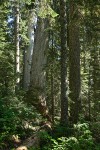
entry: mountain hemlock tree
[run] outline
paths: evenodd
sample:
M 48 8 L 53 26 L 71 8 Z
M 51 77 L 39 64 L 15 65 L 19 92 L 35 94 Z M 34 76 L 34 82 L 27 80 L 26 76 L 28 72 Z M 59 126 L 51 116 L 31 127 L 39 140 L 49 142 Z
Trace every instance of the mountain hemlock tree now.
M 67 89 L 67 85 L 66 81 L 67 75 L 67 26 L 66 19 L 67 21 L 66 8 L 66 0 L 60 0 L 60 23 L 61 29 L 60 33 L 61 43 L 61 124 L 66 126 L 67 124 L 68 126 L 68 102 Z
M 86 121 L 94 121 L 98 120 L 99 114 L 98 112 L 99 108 L 99 97 L 100 92 L 98 86 L 100 84 L 99 71 L 100 73 L 99 68 L 100 68 L 99 65 L 99 48 L 98 44 L 99 40 L 98 29 L 99 14 L 98 9 L 99 11 L 98 1 L 93 1 L 91 4 L 87 1 L 84 6 L 84 23 L 81 24 L 83 24 L 84 32 L 81 32 L 81 40 L 82 38 L 82 33 L 84 36 L 83 42 L 84 44 L 84 60 L 85 58 L 84 65 L 85 63 L 84 70 L 84 74 L 83 72 L 81 73 L 82 89 L 82 110 L 84 112 L 83 114 Z M 81 64 L 82 64 L 82 51 L 81 52 Z M 83 68 L 83 66 L 82 65 L 81 66 L 81 72 Z M 81 28 L 82 30 L 82 25 Z M 82 47 L 82 42 L 81 45 Z M 86 3 L 88 2 L 88 4 Z M 83 98 L 84 96 L 84 100 Z
M 0 6 L 0 13 L 1 11 L 0 20 L 0 97 L 4 97 L 7 96 L 7 99 L 10 92 L 14 91 L 13 90 L 13 85 L 14 75 L 14 71 L 13 66 L 14 68 L 13 61 L 13 45 L 12 47 L 13 43 L 13 37 L 11 31 L 12 33 L 10 26 L 10 22 L 8 22 L 8 16 L 10 16 L 10 9 L 9 11 L 10 3 L 8 2 L 2 1 Z M 7 4 L 7 7 L 4 6 Z
M 69 13 L 69 24 L 68 28 L 69 32 L 69 44 L 68 42 L 69 48 L 69 85 L 70 95 L 69 93 L 70 101 L 70 117 L 73 123 L 77 123 L 79 115 L 81 105 L 80 94 L 80 85 L 81 87 L 80 80 L 80 49 L 79 32 L 79 22 L 78 9 L 73 0 L 70 0 L 69 7 L 70 8 Z
M 15 9 L 15 66 L 16 80 L 16 90 L 19 89 L 20 79 L 19 75 L 20 71 L 20 54 L 19 39 L 19 17 L 20 19 L 19 15 L 20 17 L 19 10 L 19 1 L 17 0 L 15 2 L 15 7 L 14 5 Z
M 35 9 L 31 9 L 30 11 L 29 9 L 28 22 L 28 34 L 29 44 L 25 51 L 24 56 L 24 80 L 23 84 L 24 86 L 24 90 L 26 90 L 27 91 L 29 87 L 30 83 L 30 75 L 31 67 L 32 55 L 33 51 L 34 39 L 34 28 L 36 24 L 36 16 L 34 10 Z

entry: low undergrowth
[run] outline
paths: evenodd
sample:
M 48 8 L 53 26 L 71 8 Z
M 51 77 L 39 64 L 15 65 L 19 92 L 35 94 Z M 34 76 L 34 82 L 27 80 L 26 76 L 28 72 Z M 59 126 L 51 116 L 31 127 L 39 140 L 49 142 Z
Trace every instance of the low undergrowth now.
M 60 128 L 60 133 L 59 130 L 57 134 L 57 132 L 52 136 L 50 136 L 46 133 L 42 134 L 42 140 L 43 138 L 42 143 L 43 141 L 41 148 L 41 150 L 99 150 L 100 148 L 100 144 L 97 144 L 94 139 L 92 135 L 92 133 L 89 128 L 89 124 L 87 123 L 79 123 L 75 125 L 74 126 L 73 128 L 69 128 L 66 130 L 64 130 L 64 127 L 59 127 L 58 126 L 58 130 Z M 65 135 L 69 135 L 67 136 L 63 136 L 63 132 L 64 134 Z M 59 137 L 60 134 L 61 137 Z M 62 133 L 62 137 L 61 135 Z M 67 132 L 68 131 L 70 132 Z M 58 136 L 58 139 L 57 137 Z

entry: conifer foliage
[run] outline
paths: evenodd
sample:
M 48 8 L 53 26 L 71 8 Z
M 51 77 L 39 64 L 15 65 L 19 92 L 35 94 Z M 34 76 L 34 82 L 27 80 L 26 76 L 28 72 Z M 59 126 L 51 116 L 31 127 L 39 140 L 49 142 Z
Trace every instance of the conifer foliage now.
M 100 148 L 100 124 L 100 72 L 99 23 L 99 0 L 24 0 L 0 0 L 0 150 L 16 150 L 22 150 L 23 147 L 16 148 L 23 145 L 25 149 L 33 150 L 37 149 L 42 150 L 85 150 L 99 150 Z

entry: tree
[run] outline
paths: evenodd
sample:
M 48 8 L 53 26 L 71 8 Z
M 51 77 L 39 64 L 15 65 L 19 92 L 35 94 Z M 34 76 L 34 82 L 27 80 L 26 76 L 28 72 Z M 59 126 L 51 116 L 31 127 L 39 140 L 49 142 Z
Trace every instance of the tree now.
M 9 17 L 11 14 L 10 9 L 9 11 L 10 3 L 8 2 L 3 1 L 2 3 L 1 1 L 0 9 L 2 13 L 0 16 L 0 35 L 1 33 L 0 40 L 0 75 L 1 73 L 0 80 L 0 96 L 3 97 L 4 97 L 12 93 L 13 91 L 14 93 L 13 89 L 14 83 L 14 58 L 13 60 L 14 52 L 14 47 L 12 32 L 11 26 L 11 22 L 9 21 Z M 7 7 L 4 6 L 8 5 L 7 6 Z
M 48 110 L 46 106 L 45 94 L 45 90 L 46 76 L 45 77 L 46 73 L 44 67 L 45 67 L 47 59 L 46 53 L 48 49 L 48 34 L 47 30 L 48 24 L 48 19 L 44 19 L 38 18 L 36 32 L 34 44 L 34 47 L 32 61 L 31 74 L 31 78 L 30 87 L 27 93 L 27 99 L 26 99 L 28 103 L 30 103 L 35 106 L 40 113 L 50 121 L 51 119 L 48 113 Z
M 76 149 L 81 146 L 95 149 L 91 135 L 89 135 L 84 136 L 85 131 L 84 129 L 88 130 L 87 120 L 89 121 L 91 130 L 93 133 L 95 141 L 99 141 L 99 106 L 100 88 L 99 89 L 100 79 L 99 46 L 99 0 L 94 0 L 76 1 L 72 0 L 68 1 L 64 0 L 43 0 L 39 1 L 31 0 L 15 0 L 10 1 L 2 0 L 0 4 L 0 9 L 1 13 L 0 18 L 0 81 L 0 131 L 0 149 L 14 149 L 14 144 L 18 145 L 22 144 L 30 148 L 50 149 L 54 149 L 69 146 L 74 149 L 76 143 Z M 80 137 L 79 138 L 75 137 L 80 133 L 81 132 L 77 129 L 84 130 Z M 51 138 L 65 137 L 66 138 L 60 138 L 60 141 Z M 34 32 L 34 23 L 35 19 L 37 21 Z M 85 146 L 80 144 L 85 140 L 86 142 Z M 21 83 L 23 84 L 24 81 L 24 91 L 21 87 Z M 26 147 L 20 147 L 17 149 L 26 149 Z M 81 71 L 81 82 L 80 79 L 80 69 Z M 82 125 L 77 122 L 84 122 Z M 87 141 L 86 136 L 91 140 Z M 55 12 L 56 10 L 59 15 L 58 16 Z M 75 128 L 72 126 L 76 123 Z M 53 141 L 56 145 L 52 145 Z M 80 90 L 81 92 L 81 100 L 80 97 Z M 18 58 L 20 53 L 20 59 Z M 21 74 L 24 79 L 21 78 Z M 16 84 L 16 78 L 18 84 Z M 67 136 L 73 136 L 70 138 Z M 74 141 L 73 145 L 71 141 Z M 80 112 L 82 106 L 82 111 Z M 73 130 L 75 131 L 73 135 Z
M 99 78 L 99 49 L 98 44 L 99 44 L 98 25 L 98 20 L 99 14 L 98 9 L 99 11 L 98 1 L 91 1 L 91 4 L 90 1 L 86 1 L 82 7 L 83 7 L 82 11 L 83 13 L 83 22 L 81 22 L 81 36 L 80 34 L 81 40 L 81 73 L 82 95 L 82 102 L 83 114 L 86 120 L 91 121 L 98 119 L 99 113 L 98 114 L 99 106 L 99 94 L 100 94 L 99 90 L 99 86 L 98 86 L 100 81 Z M 97 116 L 96 118 L 94 117 Z
M 19 88 L 20 84 L 20 75 L 19 77 L 20 71 L 20 54 L 19 39 L 19 0 L 16 0 L 15 3 L 15 7 L 14 5 L 15 9 L 15 65 L 16 79 L 16 92 Z
M 30 85 L 30 78 L 31 66 L 32 56 L 33 50 L 34 40 L 34 36 L 35 32 L 34 34 L 34 29 L 36 25 L 36 17 L 37 19 L 35 12 L 35 10 L 34 9 L 30 9 L 29 11 L 28 9 L 28 36 L 29 42 L 28 46 L 26 46 L 24 53 L 24 71 L 23 75 L 24 75 L 23 87 L 25 91 L 27 91 Z
M 69 35 L 68 39 L 69 51 L 69 85 L 70 95 L 69 93 L 70 101 L 70 116 L 72 120 L 73 123 L 76 123 L 78 120 L 79 114 L 81 107 L 80 90 L 81 85 L 80 82 L 80 49 L 79 32 L 79 14 L 78 10 L 77 6 L 78 7 L 73 0 L 70 0 L 69 7 L 69 20 L 68 31 Z
M 67 75 L 67 63 L 66 65 L 67 61 L 67 35 L 66 18 L 67 20 L 66 11 L 66 0 L 60 0 L 60 25 L 61 29 L 60 33 L 61 43 L 61 124 L 64 125 L 68 125 L 68 102 L 67 89 L 67 85 L 66 81 Z

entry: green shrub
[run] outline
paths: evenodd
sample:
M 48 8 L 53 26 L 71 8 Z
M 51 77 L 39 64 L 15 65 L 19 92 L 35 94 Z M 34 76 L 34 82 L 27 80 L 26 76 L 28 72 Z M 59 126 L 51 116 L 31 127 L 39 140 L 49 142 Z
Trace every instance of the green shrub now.
M 63 138 L 58 138 L 58 141 L 52 140 L 54 144 L 53 145 L 53 149 L 51 150 L 79 150 L 79 144 L 78 140 L 74 137 L 67 138 L 65 137 L 61 137 Z
M 78 124 L 74 125 L 74 129 L 75 131 L 73 136 L 72 137 L 68 137 L 67 139 L 67 137 L 63 137 L 59 138 L 56 140 L 52 139 L 53 145 L 53 146 L 52 150 L 94 150 L 94 144 L 93 139 L 91 133 L 89 129 L 89 125 L 86 123 L 82 123 L 84 124 Z
M 39 118 L 35 115 L 39 115 L 38 114 L 33 112 L 33 107 L 29 107 L 25 105 L 22 101 L 22 97 L 20 95 L 16 97 L 16 96 L 12 94 L 13 95 L 9 95 L 3 98 L 0 98 L 0 146 L 6 149 L 8 148 L 5 148 L 5 144 L 9 146 L 13 145 L 12 144 L 12 142 L 10 143 L 12 135 L 17 135 L 21 138 L 23 139 L 24 138 L 28 135 L 29 136 L 32 132 L 32 130 L 27 128 L 27 130 L 24 125 L 25 120 L 26 122 L 31 121 L 34 117 L 34 121 L 36 117 Z

